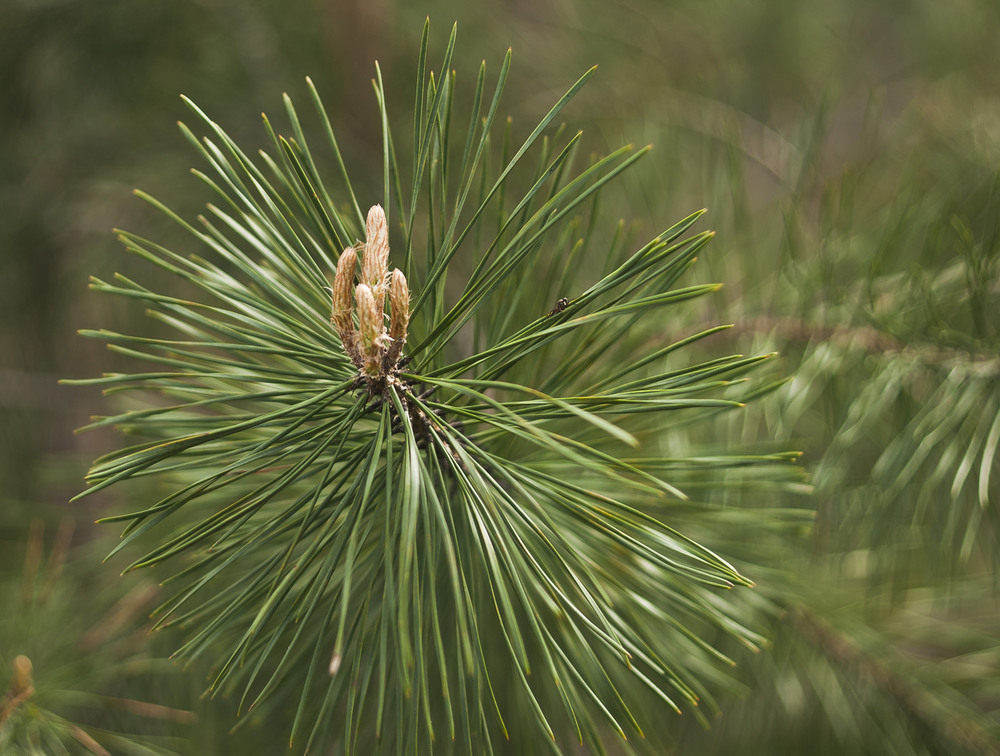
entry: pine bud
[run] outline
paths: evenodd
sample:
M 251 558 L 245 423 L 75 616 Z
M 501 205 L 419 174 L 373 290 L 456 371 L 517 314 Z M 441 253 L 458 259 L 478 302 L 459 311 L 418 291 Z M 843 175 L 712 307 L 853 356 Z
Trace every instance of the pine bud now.
M 366 225 L 366 239 L 362 264 L 362 282 L 372 288 L 377 300 L 380 292 L 384 295 L 388 270 L 389 247 L 387 223 L 383 208 L 379 205 L 375 205 L 369 210 Z
M 357 367 L 361 368 L 362 363 L 358 338 L 358 334 L 354 327 L 352 314 L 353 310 L 352 290 L 354 286 L 354 281 L 357 258 L 357 251 L 352 247 L 344 250 L 338 262 L 333 288 L 331 320 L 341 339 L 345 351 Z
M 390 342 L 386 353 L 385 362 L 388 369 L 394 366 L 406 341 L 407 329 L 410 312 L 410 295 L 404 274 L 396 268 L 392 274 L 389 291 L 389 298 L 391 310 L 389 332 Z
M 361 348 L 365 373 L 370 377 L 376 377 L 381 374 L 384 337 L 383 308 L 377 305 L 376 300 L 371 288 L 366 283 L 360 283 L 356 288 L 356 295 Z
M 12 691 L 15 696 L 27 693 L 30 695 L 29 691 L 33 690 L 33 681 L 32 677 L 33 667 L 32 663 L 28 657 L 23 655 L 19 655 L 15 657 L 13 664 L 14 670 L 12 685 Z
M 357 254 L 352 246 L 343 251 L 338 262 L 336 272 L 333 289 L 333 304 L 331 320 L 339 333 L 353 328 L 352 315 L 353 307 L 352 294 Z

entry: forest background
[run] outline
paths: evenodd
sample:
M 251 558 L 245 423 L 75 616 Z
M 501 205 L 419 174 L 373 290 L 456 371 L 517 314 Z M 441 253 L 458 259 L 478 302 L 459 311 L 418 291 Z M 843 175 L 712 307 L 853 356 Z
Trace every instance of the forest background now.
M 189 114 L 177 94 L 187 94 L 242 144 L 261 145 L 260 110 L 279 110 L 281 93 L 301 94 L 310 75 L 332 114 L 343 152 L 374 197 L 380 183 L 381 134 L 370 84 L 376 59 L 403 116 L 413 89 L 413 65 L 426 15 L 440 44 L 457 19 L 459 87 L 468 87 L 481 58 L 495 71 L 509 45 L 515 53 L 504 106 L 516 124 L 528 125 L 592 64 L 599 73 L 561 115 L 596 153 L 627 143 L 655 145 L 608 202 L 647 233 L 704 206 L 716 236 L 703 258 L 701 274 L 726 286 L 688 311 L 689 323 L 735 323 L 708 348 L 781 353 L 777 374 L 793 378 L 749 412 L 716 424 L 718 448 L 800 449 L 804 480 L 781 494 L 742 488 L 729 527 L 701 538 L 757 580 L 770 650 L 739 656 L 734 690 L 721 693 L 722 715 L 707 732 L 688 718 L 671 725 L 679 753 L 761 753 L 989 753 L 1000 749 L 1000 609 L 996 590 L 1000 420 L 1000 5 L 982 0 L 960 2 L 553 0 L 493 2 L 356 2 L 6 0 L 0 16 L 0 640 L 0 689 L 8 689 L 18 653 L 32 657 L 37 687 L 86 694 L 51 698 L 62 715 L 85 726 L 160 735 L 186 753 L 278 753 L 282 732 L 247 727 L 230 736 L 231 703 L 199 700 L 205 670 L 171 671 L 171 638 L 146 639 L 142 625 L 160 590 L 154 575 L 119 576 L 115 565 L 98 565 L 118 535 L 92 520 L 122 504 L 111 495 L 70 506 L 89 461 L 116 444 L 112 432 L 72 433 L 106 406 L 98 391 L 56 384 L 113 369 L 116 358 L 75 330 L 117 323 L 119 304 L 89 293 L 86 281 L 141 264 L 123 254 L 110 229 L 140 229 L 152 239 L 166 225 L 131 195 L 140 186 L 191 217 L 206 199 L 190 189 L 193 155 L 174 125 Z M 744 515 L 755 508 L 788 522 L 757 543 Z

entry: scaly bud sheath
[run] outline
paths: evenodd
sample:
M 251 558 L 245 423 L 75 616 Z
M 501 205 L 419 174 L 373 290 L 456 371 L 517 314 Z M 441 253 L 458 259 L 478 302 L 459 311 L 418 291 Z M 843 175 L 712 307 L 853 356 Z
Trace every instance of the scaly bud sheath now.
M 390 341 L 385 358 L 386 369 L 391 369 L 395 364 L 406 341 L 407 329 L 410 312 L 410 295 L 404 274 L 400 270 L 394 269 L 392 275 L 389 288 L 389 299 L 391 310 L 389 332 Z
M 381 373 L 384 337 L 384 329 L 382 309 L 377 303 L 370 286 L 364 283 L 360 283 L 356 288 L 355 292 L 356 298 L 361 348 L 364 366 L 364 371 L 370 378 L 378 377 Z
M 333 304 L 331 320 L 339 333 L 353 329 L 353 322 L 352 318 L 353 306 L 352 294 L 354 286 L 354 278 L 357 259 L 357 253 L 352 246 L 343 251 L 337 265 L 333 289 Z
M 380 292 L 384 298 L 388 268 L 389 248 L 387 222 L 383 208 L 379 205 L 375 205 L 368 212 L 366 224 L 366 239 L 362 264 L 362 271 L 361 280 L 371 288 L 378 301 Z
M 360 368 L 362 363 L 358 332 L 354 329 L 353 316 L 353 300 L 352 296 L 357 258 L 357 251 L 352 247 L 344 250 L 338 261 L 333 288 L 331 320 L 341 339 L 345 351 L 356 366 Z

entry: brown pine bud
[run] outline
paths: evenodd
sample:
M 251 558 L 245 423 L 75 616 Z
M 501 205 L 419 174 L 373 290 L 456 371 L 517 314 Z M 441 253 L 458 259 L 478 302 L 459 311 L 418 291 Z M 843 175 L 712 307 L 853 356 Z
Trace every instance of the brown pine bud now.
M 354 278 L 357 259 L 357 253 L 352 246 L 343 251 L 338 262 L 336 272 L 333 289 L 332 302 L 333 306 L 331 320 L 339 333 L 353 328 L 352 316 L 353 308 L 352 294 L 354 286 Z
M 361 368 L 362 362 L 357 330 L 355 330 L 353 320 L 353 305 L 352 292 L 354 285 L 355 270 L 357 261 L 357 251 L 352 247 L 344 250 L 339 259 L 334 282 L 332 298 L 332 311 L 331 320 L 341 339 L 345 351 L 357 367 Z
M 360 335 L 360 341 L 365 373 L 370 377 L 376 377 L 381 374 L 384 338 L 383 308 L 377 304 L 371 288 L 366 283 L 361 283 L 356 288 L 357 311 Z
M 13 664 L 14 670 L 12 685 L 12 693 L 16 696 L 21 694 L 30 693 L 33 689 L 33 681 L 32 677 L 33 667 L 32 663 L 28 657 L 23 655 L 19 655 L 15 657 Z
M 410 313 L 410 295 L 404 274 L 396 268 L 392 274 L 389 290 L 389 299 L 391 310 L 389 332 L 390 342 L 388 346 L 385 358 L 385 364 L 389 370 L 394 366 L 406 341 L 407 329 Z
M 362 264 L 362 273 L 361 280 L 371 288 L 378 301 L 380 291 L 384 297 L 388 268 L 389 248 L 387 222 L 383 208 L 379 205 L 375 205 L 368 212 L 366 224 L 366 239 Z

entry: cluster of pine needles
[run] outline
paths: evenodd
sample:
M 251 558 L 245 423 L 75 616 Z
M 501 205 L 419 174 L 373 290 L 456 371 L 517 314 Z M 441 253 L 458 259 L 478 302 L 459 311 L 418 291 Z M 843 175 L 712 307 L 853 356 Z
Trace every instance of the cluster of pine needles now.
M 292 747 L 309 751 L 335 740 L 347 751 L 485 753 L 498 749 L 557 750 L 573 743 L 657 750 L 665 710 L 712 713 L 712 688 L 730 661 L 717 643 L 726 635 L 754 648 L 762 642 L 727 589 L 752 585 L 735 567 L 676 527 L 675 507 L 723 471 L 749 468 L 782 469 L 795 454 L 693 456 L 670 436 L 773 389 L 743 380 L 767 355 L 685 359 L 685 348 L 727 327 L 668 329 L 667 311 L 718 289 L 718 284 L 680 284 L 712 234 L 691 232 L 700 211 L 638 245 L 624 223 L 602 232 L 598 199 L 603 189 L 647 152 L 626 147 L 586 163 L 579 156 L 579 136 L 555 125 L 560 112 L 594 72 L 577 81 L 518 145 L 496 118 L 511 59 L 507 54 L 491 93 L 481 66 L 464 125 L 457 113 L 453 30 L 437 75 L 427 72 L 427 27 L 418 59 L 411 165 L 398 160 L 380 73 L 374 83 L 383 131 L 382 197 L 360 202 L 316 87 L 307 82 L 323 148 L 313 151 L 290 98 L 284 98 L 291 134 L 282 136 L 263 118 L 270 149 L 251 156 L 190 102 L 205 137 L 181 127 L 209 169 L 194 173 L 218 198 L 194 224 L 143 192 L 139 195 L 188 232 L 195 250 L 179 253 L 129 232 L 119 234 L 128 250 L 181 280 L 186 296 L 161 293 L 125 276 L 93 281 L 93 289 L 141 302 L 166 336 L 148 337 L 103 330 L 85 332 L 151 368 L 82 381 L 122 395 L 122 412 L 97 419 L 88 427 L 117 426 L 136 443 L 96 460 L 83 497 L 122 483 L 128 500 L 160 493 L 104 520 L 127 523 L 117 551 L 145 550 L 127 569 L 160 565 L 173 589 L 154 615 L 159 627 L 178 627 L 185 638 L 177 657 L 215 660 L 211 689 L 240 696 L 240 707 L 273 722 L 289 715 Z

